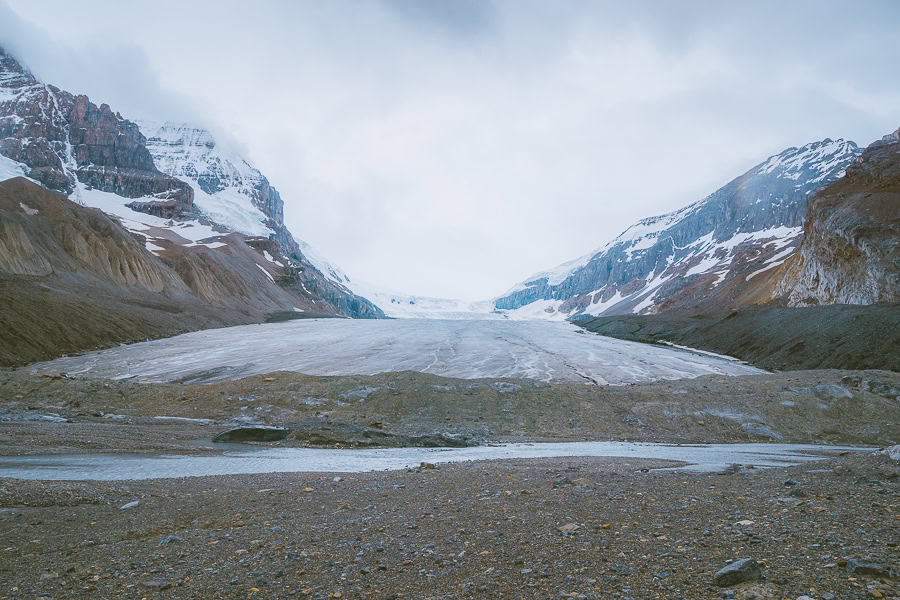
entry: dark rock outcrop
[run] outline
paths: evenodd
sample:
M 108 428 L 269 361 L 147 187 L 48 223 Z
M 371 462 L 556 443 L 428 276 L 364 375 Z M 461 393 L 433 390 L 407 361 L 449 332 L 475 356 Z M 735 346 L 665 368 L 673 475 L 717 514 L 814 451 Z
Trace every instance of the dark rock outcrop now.
M 279 441 L 284 439 L 291 433 L 290 429 L 276 427 L 258 426 L 246 426 L 230 429 L 220 433 L 213 438 L 212 442 L 216 443 L 237 442 L 266 442 Z
M 808 202 L 803 243 L 797 255 L 790 263 L 778 288 L 792 307 L 820 304 L 867 304 L 900 302 L 900 129 L 867 147 L 859 159 L 847 168 L 846 177 L 822 190 Z

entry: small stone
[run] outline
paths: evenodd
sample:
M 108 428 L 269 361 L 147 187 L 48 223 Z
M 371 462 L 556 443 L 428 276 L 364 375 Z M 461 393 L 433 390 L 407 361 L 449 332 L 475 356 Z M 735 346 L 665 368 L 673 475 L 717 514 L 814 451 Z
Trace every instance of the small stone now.
M 558 531 L 562 532 L 565 535 L 570 535 L 580 528 L 580 525 L 573 523 L 569 523 L 558 528 Z
M 566 476 L 563 476 L 556 479 L 553 484 L 553 487 L 561 487 L 567 485 L 572 485 L 573 483 L 570 478 Z
M 174 584 L 170 582 L 159 580 L 150 580 L 141 582 L 140 585 L 147 588 L 157 590 L 165 590 L 174 587 Z
M 420 469 L 424 470 L 429 469 L 427 470 L 432 470 L 436 468 L 435 464 L 426 462 L 421 462 L 420 465 Z
M 334 477 L 332 481 L 335 483 L 338 483 L 343 481 L 343 478 L 338 476 L 336 477 Z
M 750 558 L 744 558 L 737 560 L 718 571 L 714 576 L 714 584 L 721 587 L 729 587 L 740 583 L 759 580 L 761 576 L 761 571 L 756 559 Z
M 133 501 L 121 506 L 120 509 L 122 511 L 131 509 L 136 507 L 141 503 L 138 501 Z
M 177 536 L 173 535 L 169 535 L 168 537 L 162 538 L 159 545 L 166 545 L 177 542 L 184 541 L 182 537 Z

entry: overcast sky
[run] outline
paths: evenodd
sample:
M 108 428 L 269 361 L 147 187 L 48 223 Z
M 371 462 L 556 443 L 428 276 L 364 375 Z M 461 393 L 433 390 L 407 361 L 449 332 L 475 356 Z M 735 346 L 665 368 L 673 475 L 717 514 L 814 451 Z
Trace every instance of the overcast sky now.
M 110 105 L 126 117 L 192 120 L 239 147 L 283 195 L 287 226 L 351 275 L 390 289 L 423 295 L 480 299 L 497 296 L 522 278 L 600 247 L 639 218 L 670 211 L 705 196 L 770 155 L 817 139 L 843 137 L 864 145 L 900 126 L 900 4 L 894 1 L 663 2 L 407 0 L 249 1 L 111 0 L 0 0 L 0 40 L 43 80 Z

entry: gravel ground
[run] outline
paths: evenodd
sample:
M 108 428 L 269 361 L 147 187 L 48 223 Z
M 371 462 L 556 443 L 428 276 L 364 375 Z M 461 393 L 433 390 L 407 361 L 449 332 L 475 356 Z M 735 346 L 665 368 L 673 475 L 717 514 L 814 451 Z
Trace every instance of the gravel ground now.
M 898 464 L 885 456 L 846 456 L 809 466 L 719 474 L 644 471 L 663 463 L 620 459 L 526 460 L 456 464 L 408 471 L 355 474 L 293 474 L 215 477 L 109 483 L 85 482 L 47 483 L 0 479 L 0 597 L 7 598 L 461 598 L 802 598 L 879 598 L 899 594 L 889 572 L 898 567 Z M 714 574 L 730 561 L 748 557 L 760 562 L 762 580 L 726 587 L 713 585 Z M 882 574 L 850 572 L 860 558 L 881 566 Z

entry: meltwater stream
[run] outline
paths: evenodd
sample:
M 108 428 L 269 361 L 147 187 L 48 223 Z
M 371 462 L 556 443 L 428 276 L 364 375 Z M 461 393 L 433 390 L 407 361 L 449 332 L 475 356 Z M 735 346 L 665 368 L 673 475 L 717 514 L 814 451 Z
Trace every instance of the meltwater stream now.
M 687 463 L 675 468 L 694 471 L 720 471 L 733 464 L 761 467 L 784 467 L 822 459 L 841 451 L 870 451 L 866 448 L 786 444 L 730 444 L 684 445 L 618 442 L 570 442 L 564 443 L 507 444 L 455 449 L 404 448 L 351 450 L 347 449 L 273 448 L 229 451 L 213 456 L 84 455 L 0 457 L 0 477 L 40 480 L 127 480 L 239 474 L 307 472 L 336 472 L 351 473 L 382 470 L 397 470 L 418 466 L 421 462 L 443 463 L 498 459 L 581 457 L 619 457 L 675 460 Z

